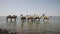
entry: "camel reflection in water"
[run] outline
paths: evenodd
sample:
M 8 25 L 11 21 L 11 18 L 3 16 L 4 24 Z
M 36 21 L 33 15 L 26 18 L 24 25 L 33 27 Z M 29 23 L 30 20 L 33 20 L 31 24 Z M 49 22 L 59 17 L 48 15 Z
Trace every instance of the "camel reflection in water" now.
M 11 32 L 16 32 L 17 28 L 16 30 L 17 24 L 17 23 L 16 19 L 17 17 L 16 18 L 14 17 L 10 16 L 12 17 L 7 17 L 6 21 L 8 22 L 6 22 L 7 26 L 7 30 Z M 7 19 L 10 18 L 12 20 Z
M 7 22 L 7 28 L 10 30 L 16 30 L 17 23 L 15 22 Z
M 33 18 L 33 17 L 30 16 L 30 18 L 27 14 L 27 17 L 25 17 L 22 15 L 20 15 L 24 17 L 21 18 L 21 24 L 22 22 L 21 26 L 21 30 L 24 30 L 24 26 L 25 26 L 24 24 L 27 20 L 27 25 L 26 23 L 27 26 L 25 27 L 29 28 L 26 30 L 28 30 L 31 31 L 29 30 L 40 31 L 41 30 L 40 26 L 42 25 L 40 20 L 41 16 L 40 19 L 38 16 Z M 47 25 L 49 22 L 48 17 L 46 21 L 45 17 L 42 23 L 43 23 L 43 28 L 46 26 L 49 26 Z M 48 27 L 46 27 L 46 28 L 47 28 Z

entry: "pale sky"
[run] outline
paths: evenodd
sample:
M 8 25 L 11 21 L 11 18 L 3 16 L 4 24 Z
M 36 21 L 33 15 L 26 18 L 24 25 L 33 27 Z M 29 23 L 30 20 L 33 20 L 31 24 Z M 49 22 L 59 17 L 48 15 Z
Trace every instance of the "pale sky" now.
M 31 15 L 35 14 L 40 15 L 45 14 L 49 16 L 60 16 L 60 0 L 0 0 L 0 16 L 6 16 L 10 14 L 11 15 L 15 15 L 20 16 L 21 14 L 26 15 Z

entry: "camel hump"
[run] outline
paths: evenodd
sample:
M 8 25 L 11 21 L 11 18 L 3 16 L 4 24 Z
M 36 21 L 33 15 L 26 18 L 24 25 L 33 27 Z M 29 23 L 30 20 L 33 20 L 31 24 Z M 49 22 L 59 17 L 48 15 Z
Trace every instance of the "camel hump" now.
M 9 15 L 5 18 L 7 18 L 11 17 L 11 15 Z
M 15 16 L 17 15 L 12 15 Z
M 15 15 L 12 16 L 17 18 L 17 16 Z

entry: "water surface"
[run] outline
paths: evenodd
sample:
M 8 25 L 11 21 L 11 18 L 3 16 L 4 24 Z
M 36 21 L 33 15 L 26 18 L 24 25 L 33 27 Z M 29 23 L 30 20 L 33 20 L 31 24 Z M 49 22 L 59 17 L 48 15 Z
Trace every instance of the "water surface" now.
M 19 30 L 19 31 L 23 29 L 23 30 L 27 31 L 31 30 L 32 31 L 55 31 L 60 32 L 60 16 L 55 16 L 51 17 L 49 21 L 44 20 L 46 21 L 42 21 L 42 19 L 39 21 L 37 20 L 33 22 L 31 21 L 27 22 L 29 21 L 22 22 L 24 21 L 21 21 L 19 15 L 15 23 L 14 19 L 13 22 L 9 21 L 10 22 L 6 22 L 6 17 L 2 16 L 0 16 L 0 29 L 5 29 L 13 31 Z M 10 19 L 9 18 L 9 20 L 10 20 Z

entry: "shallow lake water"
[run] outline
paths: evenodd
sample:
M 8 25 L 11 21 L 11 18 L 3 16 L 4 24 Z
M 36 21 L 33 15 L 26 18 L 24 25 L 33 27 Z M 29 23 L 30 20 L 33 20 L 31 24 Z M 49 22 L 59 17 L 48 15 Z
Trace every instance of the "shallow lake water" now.
M 43 21 L 42 19 L 39 21 L 40 20 L 32 21 L 30 19 L 29 23 L 27 19 L 26 21 L 20 20 L 20 18 L 19 16 L 15 22 L 13 18 L 13 21 L 11 23 L 10 18 L 8 22 L 6 22 L 6 17 L 0 16 L 0 29 L 6 29 L 10 31 L 14 31 L 12 32 L 17 31 L 22 31 L 20 30 L 29 31 L 42 31 L 40 32 L 47 31 L 51 31 L 60 32 L 60 16 L 55 16 L 51 17 L 47 22 L 47 20 Z

